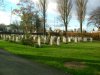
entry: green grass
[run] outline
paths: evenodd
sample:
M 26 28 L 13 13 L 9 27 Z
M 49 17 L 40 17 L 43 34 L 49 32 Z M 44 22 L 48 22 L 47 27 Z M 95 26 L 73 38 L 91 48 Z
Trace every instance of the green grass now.
M 63 70 L 66 72 L 67 72 L 73 75 L 100 75 L 100 42 L 89 42 L 77 43 L 77 44 L 75 43 L 63 44 L 60 46 L 51 46 L 45 45 L 41 48 L 36 48 L 22 45 L 9 42 L 4 41 L 0 41 L 0 48 L 2 48 L 12 53 L 25 58 L 33 61 L 38 62 L 49 65 L 50 66 Z M 76 68 L 76 69 L 74 68 L 64 67 L 64 63 L 69 62 L 73 62 L 71 61 L 76 62 L 84 62 L 86 67 L 81 69 Z

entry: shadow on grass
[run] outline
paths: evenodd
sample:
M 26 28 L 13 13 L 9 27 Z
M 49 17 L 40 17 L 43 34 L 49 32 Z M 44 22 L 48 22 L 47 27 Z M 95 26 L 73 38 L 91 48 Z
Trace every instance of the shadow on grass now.
M 38 60 L 42 60 L 55 61 L 60 61 L 64 62 L 71 61 L 75 61 L 82 62 L 80 61 L 89 62 L 96 63 L 100 63 L 99 59 L 98 61 L 96 60 L 86 60 L 82 59 L 70 58 L 57 57 L 44 56 L 39 55 L 41 56 L 36 55 L 32 55 L 20 54 L 15 54 L 18 56 L 23 57 L 29 59 Z
M 18 56 L 28 59 L 35 61 L 45 61 L 43 62 L 48 61 L 55 61 L 59 63 L 63 63 L 64 64 L 66 62 L 76 61 L 79 62 L 84 62 L 88 65 L 92 67 L 94 67 L 99 70 L 100 70 L 100 60 L 88 60 L 82 59 L 70 58 L 66 58 L 60 57 L 62 58 L 58 57 L 54 57 L 44 56 L 30 55 L 21 54 L 17 54 L 17 56 Z

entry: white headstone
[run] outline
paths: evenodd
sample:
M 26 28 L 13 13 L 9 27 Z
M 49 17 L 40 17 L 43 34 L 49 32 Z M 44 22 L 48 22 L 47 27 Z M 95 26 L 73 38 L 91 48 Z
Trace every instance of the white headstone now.
M 3 35 L 3 40 L 5 40 L 5 35 Z
M 41 39 L 39 35 L 38 38 L 38 45 L 41 46 Z
M 68 42 L 71 42 L 71 37 L 68 37 Z
M 9 34 L 9 42 L 11 40 L 11 36 Z
M 15 41 L 15 37 L 16 36 L 12 35 L 12 41 Z
M 1 40 L 3 36 L 1 33 Z
M 63 43 L 66 43 L 66 37 L 63 36 Z
M 84 37 L 83 40 L 85 42 L 87 42 L 87 37 Z
M 33 38 L 33 40 L 36 40 L 36 35 L 34 35 Z
M 50 41 L 50 45 L 53 45 L 53 36 L 51 36 Z
M 20 35 L 18 35 L 18 40 L 22 40 L 20 38 Z
M 78 37 L 78 42 L 82 41 L 82 37 Z
M 60 37 L 57 37 L 57 44 L 59 47 L 60 43 Z
M 93 38 L 90 37 L 90 42 L 93 42 Z
M 74 37 L 74 42 L 77 43 L 78 41 L 77 37 Z
M 25 38 L 24 37 L 24 35 L 21 35 L 21 39 Z
M 19 42 L 18 36 L 16 36 L 16 42 Z

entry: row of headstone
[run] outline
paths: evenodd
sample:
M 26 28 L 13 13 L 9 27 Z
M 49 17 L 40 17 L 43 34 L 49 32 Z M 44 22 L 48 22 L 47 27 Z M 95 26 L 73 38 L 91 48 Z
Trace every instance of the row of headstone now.
M 84 38 L 80 37 L 67 37 L 67 39 L 64 35 L 63 37 L 57 36 L 50 36 L 49 39 L 49 43 L 51 46 L 55 44 L 59 46 L 62 42 L 64 43 L 71 42 L 75 42 L 76 43 L 81 41 L 88 42 L 86 41 L 91 41 L 92 43 L 93 39 L 94 38 L 88 37 L 82 37 Z M 0 37 L 1 39 L 6 40 L 17 42 L 19 42 L 24 38 L 26 38 L 26 36 L 22 35 L 18 35 L 10 34 L 12 35 L 1 34 Z M 47 43 L 48 36 L 47 38 L 47 36 L 39 35 L 32 35 L 29 37 L 33 37 L 32 38 L 36 43 L 37 41 L 38 46 L 41 46 L 42 43 L 45 43 L 43 44 Z
M 1 33 L 0 38 L 3 40 L 5 40 L 17 42 L 21 41 L 23 39 L 23 35 L 17 35 L 11 34 L 13 35 L 7 35 L 3 34 L 3 36 Z
M 89 37 L 82 37 L 84 38 L 80 37 L 68 37 L 68 42 L 70 42 L 74 41 L 75 43 L 83 41 L 84 42 L 88 42 L 88 41 L 92 42 L 93 40 L 93 38 Z

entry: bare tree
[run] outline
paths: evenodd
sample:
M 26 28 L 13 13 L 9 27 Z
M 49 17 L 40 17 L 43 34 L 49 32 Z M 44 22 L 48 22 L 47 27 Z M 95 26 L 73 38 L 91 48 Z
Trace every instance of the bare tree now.
M 22 25 L 24 33 L 27 34 L 31 33 L 32 29 L 34 16 L 34 12 L 35 8 L 34 3 L 32 0 L 20 0 L 18 4 L 16 5 L 20 8 L 19 9 L 15 9 L 13 10 L 13 14 L 15 14 L 19 16 L 20 16 L 21 20 L 21 23 L 20 24 Z
M 44 30 L 43 32 L 45 36 L 46 30 L 46 17 L 47 5 L 47 0 L 39 0 L 39 6 L 42 13 L 43 18 Z
M 65 26 L 65 30 L 67 33 L 68 29 L 68 24 L 70 20 L 71 16 L 70 13 L 71 15 L 72 4 L 72 0 L 58 0 L 57 4 L 58 2 L 58 9 L 62 20 Z
M 80 31 L 82 34 L 82 28 L 85 17 L 86 13 L 87 6 L 88 0 L 76 0 L 76 6 L 78 19 L 80 23 Z
M 95 25 L 98 29 L 99 31 L 100 29 L 100 7 L 98 7 L 98 8 L 94 10 L 91 12 L 89 20 L 88 25 Z
M 0 32 L 5 32 L 7 29 L 5 24 L 0 24 Z
M 18 21 L 16 19 L 14 22 L 9 25 L 11 31 L 13 31 L 18 33 L 20 29 L 20 25 Z

